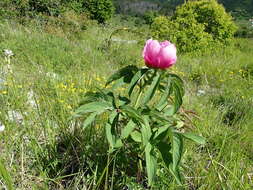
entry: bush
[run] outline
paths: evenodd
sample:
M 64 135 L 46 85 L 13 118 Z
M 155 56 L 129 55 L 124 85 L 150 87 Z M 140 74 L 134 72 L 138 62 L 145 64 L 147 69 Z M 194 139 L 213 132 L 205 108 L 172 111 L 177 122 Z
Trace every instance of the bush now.
M 103 23 L 107 20 L 111 18 L 114 12 L 114 8 L 112 0 L 85 0 L 83 6 L 84 4 L 85 9 L 90 13 L 90 17 L 93 19 L 97 20 L 99 23 Z
M 101 23 L 104 23 L 107 19 L 111 18 L 111 17 L 114 12 L 114 8 L 112 0 L 0 0 L 0 16 L 6 18 L 10 18 L 24 16 L 35 17 L 41 13 L 45 15 L 53 16 L 57 16 L 62 15 L 66 12 L 73 10 L 79 14 L 88 13 L 91 18 L 96 20 Z
M 160 17 L 156 18 L 153 25 L 151 26 L 153 31 L 152 33 L 155 38 L 158 38 L 162 40 L 169 40 L 176 44 L 180 52 L 189 52 L 194 51 L 203 50 L 204 46 L 206 48 L 210 48 L 213 43 L 213 39 L 211 35 L 205 32 L 204 31 L 204 27 L 202 24 L 198 24 L 194 18 L 190 17 L 180 18 L 175 21 L 170 20 L 166 17 Z
M 159 13 L 156 11 L 148 11 L 142 16 L 146 24 L 147 24 L 151 25 L 154 21 L 155 18 L 159 16 Z
M 0 16 L 10 18 L 14 16 L 19 17 L 20 16 L 35 16 L 37 13 L 41 13 L 52 16 L 57 16 L 61 13 L 62 9 L 62 2 L 58 0 L 2 0 L 4 1 L 0 2 L 0 8 L 1 6 L 5 12 L 1 11 L 1 8 L 0 9 Z M 13 12 L 14 10 L 15 14 L 8 15 L 9 12 Z
M 17 9 L 16 11 L 16 5 L 15 7 L 12 3 L 12 0 L 1 0 L 0 3 L 0 18 L 7 18 L 7 19 L 9 18 L 16 17 L 18 13 Z
M 159 17 L 155 19 L 151 27 L 152 29 L 153 36 L 162 40 L 166 39 L 171 41 L 176 44 L 181 52 L 187 52 L 206 49 L 209 49 L 217 45 L 225 44 L 225 45 L 230 43 L 233 37 L 236 30 L 236 26 L 233 22 L 231 16 L 225 12 L 225 9 L 214 0 L 201 0 L 199 1 L 192 1 L 188 2 L 177 8 L 175 14 L 171 17 Z

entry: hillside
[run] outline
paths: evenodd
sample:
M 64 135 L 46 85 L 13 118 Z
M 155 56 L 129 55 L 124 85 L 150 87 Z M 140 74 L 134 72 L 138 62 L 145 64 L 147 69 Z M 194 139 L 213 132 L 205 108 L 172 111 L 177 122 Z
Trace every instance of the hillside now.
M 135 13 L 139 14 L 145 12 L 143 11 L 150 10 L 161 11 L 164 13 L 169 13 L 170 15 L 171 10 L 173 10 L 179 5 L 185 2 L 185 0 L 115 0 L 118 10 L 121 13 L 128 14 Z M 248 16 L 253 15 L 253 1 L 251 0 L 239 0 L 241 1 L 235 0 L 218 0 L 218 2 L 224 5 L 228 12 L 232 12 L 235 16 L 241 15 Z

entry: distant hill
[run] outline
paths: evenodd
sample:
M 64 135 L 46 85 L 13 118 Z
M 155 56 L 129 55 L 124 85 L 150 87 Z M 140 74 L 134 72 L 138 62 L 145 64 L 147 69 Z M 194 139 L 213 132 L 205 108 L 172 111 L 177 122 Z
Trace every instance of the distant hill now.
M 188 0 L 114 0 L 116 5 L 117 11 L 117 12 L 125 14 L 142 14 L 147 11 L 157 11 L 161 12 L 165 14 L 170 14 L 175 10 L 176 6 L 177 6 L 183 3 Z M 219 3 L 223 4 L 227 11 L 232 13 L 235 16 L 253 16 L 253 0 L 218 0 Z
M 218 2 L 222 3 L 226 9 L 230 12 L 232 12 L 233 15 L 238 16 L 253 16 L 253 0 L 218 0 Z
M 129 14 L 142 14 L 147 11 L 157 11 L 169 14 L 173 12 L 176 6 L 183 3 L 185 1 L 183 0 L 114 0 L 117 10 L 118 13 Z

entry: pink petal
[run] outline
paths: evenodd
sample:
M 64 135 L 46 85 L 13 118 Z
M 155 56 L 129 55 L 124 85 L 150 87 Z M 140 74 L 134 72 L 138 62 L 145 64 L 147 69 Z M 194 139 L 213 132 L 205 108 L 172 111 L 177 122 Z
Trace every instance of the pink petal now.
M 145 56 L 147 49 L 147 48 L 149 45 L 149 44 L 154 40 L 151 39 L 147 40 L 142 53 L 143 57 Z
M 164 47 L 169 46 L 171 43 L 170 42 L 166 40 L 166 41 L 160 43 L 161 46 Z
M 169 45 L 165 47 L 161 48 L 161 50 L 158 57 L 159 57 L 159 68 L 163 69 L 167 68 L 171 66 L 175 63 L 177 59 L 176 52 L 176 47 L 172 44 Z
M 152 43 L 151 41 L 147 47 L 145 56 L 147 57 L 147 60 L 149 60 L 150 64 L 155 67 L 157 66 L 158 62 L 157 63 L 157 58 L 161 48 L 160 44 L 157 40 L 153 40 Z

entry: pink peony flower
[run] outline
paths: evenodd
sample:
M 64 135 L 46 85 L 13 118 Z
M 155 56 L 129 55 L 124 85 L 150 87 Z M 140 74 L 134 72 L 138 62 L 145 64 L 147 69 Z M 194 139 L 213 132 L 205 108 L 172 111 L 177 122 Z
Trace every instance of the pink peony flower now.
M 169 42 L 170 41 L 165 41 L 160 43 L 156 40 L 149 39 L 147 41 L 143 51 L 143 57 L 147 66 L 152 68 L 156 68 L 165 69 L 170 67 L 174 64 L 176 63 L 177 58 L 176 53 L 176 49 L 175 45 Z

